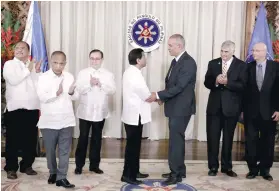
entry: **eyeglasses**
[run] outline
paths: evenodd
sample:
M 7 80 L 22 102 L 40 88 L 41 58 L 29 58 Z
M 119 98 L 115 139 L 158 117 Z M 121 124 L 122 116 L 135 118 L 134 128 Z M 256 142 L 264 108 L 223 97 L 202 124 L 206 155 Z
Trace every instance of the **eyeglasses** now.
M 93 61 L 96 60 L 94 61 L 99 61 L 103 58 L 94 58 L 90 57 L 89 59 Z

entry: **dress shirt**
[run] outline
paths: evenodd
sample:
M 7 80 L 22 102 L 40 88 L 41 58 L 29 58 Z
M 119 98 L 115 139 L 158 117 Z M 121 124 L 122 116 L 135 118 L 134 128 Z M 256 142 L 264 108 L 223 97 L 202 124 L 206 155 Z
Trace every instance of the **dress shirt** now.
M 110 117 L 109 104 L 108 106 L 109 95 L 115 94 L 116 87 L 114 77 L 112 73 L 107 70 L 103 68 L 95 69 L 89 66 L 88 68 L 81 70 L 78 75 L 77 82 L 77 86 L 76 90 L 79 96 L 79 103 L 77 109 L 77 118 L 83 119 L 89 121 L 101 121 L 106 118 Z M 90 81 L 91 76 L 99 79 L 100 83 L 101 83 L 101 87 L 95 86 L 91 86 Z
M 264 79 L 266 68 L 266 59 L 264 62 L 260 63 L 257 62 L 256 65 L 257 65 L 256 69 L 258 72 L 259 68 L 258 65 L 260 65 L 261 63 L 262 67 L 262 71 L 263 77 Z
M 63 128 L 75 126 L 76 125 L 74 113 L 73 108 L 72 100 L 76 94 L 72 95 L 72 96 L 68 94 L 69 89 L 74 81 L 73 75 L 67 72 L 63 72 L 59 77 L 51 69 L 39 76 L 37 91 L 40 101 L 41 111 L 41 115 L 37 126 L 41 129 L 47 128 L 50 129 L 54 129 L 58 130 Z M 60 83 L 63 79 L 62 88 L 63 86 L 63 93 L 58 96 L 56 94 L 59 88 Z
M 6 97 L 7 107 L 8 111 L 13 111 L 18 109 L 22 109 L 33 110 L 39 109 L 40 103 L 39 105 L 39 100 L 36 91 L 36 87 L 39 73 L 33 72 L 35 71 L 29 72 L 28 65 L 16 58 L 12 60 L 7 61 L 4 65 L 3 72 L 3 76 L 5 80 L 6 84 Z
M 140 70 L 136 67 L 132 65 L 128 68 L 127 68 L 123 75 L 123 103 L 122 120 L 125 124 L 134 125 L 138 125 L 139 120 L 139 116 L 141 116 L 141 123 L 144 124 L 150 122 L 151 122 L 151 104 L 145 101 L 151 94 L 143 76 Z

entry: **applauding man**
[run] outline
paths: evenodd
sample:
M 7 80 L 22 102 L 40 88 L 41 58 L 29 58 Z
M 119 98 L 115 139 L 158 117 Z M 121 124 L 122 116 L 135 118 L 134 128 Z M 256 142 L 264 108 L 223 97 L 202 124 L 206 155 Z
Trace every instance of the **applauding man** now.
M 39 118 L 39 100 L 36 91 L 37 78 L 41 71 L 40 70 L 41 62 L 36 63 L 36 64 L 28 59 L 30 50 L 29 45 L 25 42 L 22 41 L 16 44 L 14 53 L 15 55 L 14 59 L 7 61 L 4 65 L 3 74 L 6 84 L 6 95 L 7 107 L 4 116 L 5 124 L 7 128 L 6 137 L 6 152 L 5 150 L 6 165 L 4 169 L 7 173 L 7 179 L 16 179 L 17 177 L 16 171 L 19 169 L 18 161 L 18 150 L 22 149 L 22 159 L 20 163 L 20 172 L 25 173 L 28 175 L 36 175 L 37 173 L 32 169 L 32 165 L 35 159 L 38 133 L 37 123 Z
M 98 174 L 102 174 L 104 172 L 99 168 L 100 160 L 100 155 L 102 139 L 102 131 L 105 123 L 105 119 L 109 117 L 109 112 L 108 101 L 110 95 L 114 94 L 115 90 L 115 86 L 114 75 L 107 70 L 101 67 L 103 59 L 103 52 L 99 50 L 95 49 L 89 53 L 90 66 L 80 71 L 78 75 L 77 82 L 77 91 L 79 94 L 79 104 L 77 110 L 77 116 L 79 119 L 79 124 L 80 134 L 76 151 L 75 156 L 76 161 L 76 165 L 75 174 L 82 174 L 82 169 L 85 163 L 86 153 L 87 149 L 89 132 L 92 126 L 90 145 L 89 156 L 90 163 L 89 170 L 94 172 Z
M 50 176 L 48 180 L 48 184 L 54 184 L 56 181 L 56 186 L 62 186 L 66 188 L 72 188 L 75 186 L 69 183 L 66 177 L 68 169 L 69 158 L 72 140 L 73 127 L 76 125 L 72 102 L 72 96 L 75 96 L 74 91 L 75 87 L 74 82 L 74 77 L 70 73 L 63 71 L 66 64 L 66 55 L 61 51 L 54 51 L 51 56 L 51 69 L 39 77 L 37 92 L 40 100 L 41 108 L 41 116 L 38 125 L 42 132 L 44 144 L 46 149 L 47 164 L 50 172 Z M 58 144 L 58 153 L 59 163 L 57 167 L 56 159 L 56 148 Z

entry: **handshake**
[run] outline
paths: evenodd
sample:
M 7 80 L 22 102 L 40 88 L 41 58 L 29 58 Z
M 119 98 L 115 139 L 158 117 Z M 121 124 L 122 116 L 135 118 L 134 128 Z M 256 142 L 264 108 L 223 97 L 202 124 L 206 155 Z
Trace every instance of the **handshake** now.
M 160 99 L 157 99 L 157 96 L 155 92 L 152 92 L 151 94 L 145 101 L 149 103 L 156 102 L 160 105 L 164 104 L 163 103 Z

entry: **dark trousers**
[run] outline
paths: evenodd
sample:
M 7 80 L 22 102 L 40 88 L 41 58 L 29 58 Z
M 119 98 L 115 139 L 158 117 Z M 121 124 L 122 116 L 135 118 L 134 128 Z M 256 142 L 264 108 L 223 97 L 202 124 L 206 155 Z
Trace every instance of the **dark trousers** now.
M 263 120 L 260 114 L 258 117 L 253 119 L 245 116 L 244 120 L 245 122 L 244 127 L 245 125 L 245 145 L 246 143 L 245 150 L 245 155 L 249 170 L 257 174 L 259 170 L 263 173 L 268 173 L 273 164 L 274 152 L 275 140 L 276 126 L 276 122 L 271 120 Z M 257 161 L 261 161 L 259 165 L 257 165 Z
M 90 168 L 99 168 L 100 160 L 100 156 L 102 141 L 102 131 L 104 126 L 105 120 L 98 122 L 94 122 L 81 119 L 79 119 L 79 124 L 80 134 L 77 147 L 75 154 L 75 157 L 76 167 L 81 168 L 85 165 L 86 154 L 87 150 L 89 135 L 90 128 L 92 127 L 91 132 L 91 137 L 89 155 L 90 164 Z
M 171 171 L 171 176 L 180 177 L 183 175 L 186 175 L 186 167 L 184 163 L 185 155 L 185 131 L 189 122 L 191 115 L 189 116 L 169 117 L 169 144 L 168 159 L 169 167 Z
M 37 142 L 38 132 L 37 124 L 39 119 L 39 110 L 31 110 L 19 109 L 14 111 L 7 111 L 4 115 L 4 119 L 6 127 L 6 149 L 5 151 L 6 165 L 4 168 L 5 171 L 17 171 L 19 167 L 18 160 L 18 151 L 22 149 L 22 159 L 20 162 L 20 170 L 23 171 L 27 168 L 31 167 L 35 159 L 36 153 Z
M 127 138 L 126 139 L 125 159 L 124 164 L 123 176 L 127 177 L 131 179 L 136 179 L 137 174 L 139 171 L 139 166 L 140 168 L 139 162 L 141 146 L 141 142 L 143 125 L 142 126 L 141 122 L 139 118 L 139 122 L 137 126 L 132 125 L 124 124 Z
M 238 119 L 238 117 L 230 117 L 224 116 L 220 111 L 220 115 L 207 115 L 206 118 L 207 143 L 208 164 L 208 168 L 211 169 L 213 168 L 218 169 L 219 167 L 219 162 L 218 158 L 219 154 L 219 147 L 220 143 L 221 131 L 223 130 L 222 148 L 221 159 L 221 169 L 226 170 L 231 170 L 232 168 L 232 149 L 234 133 Z

